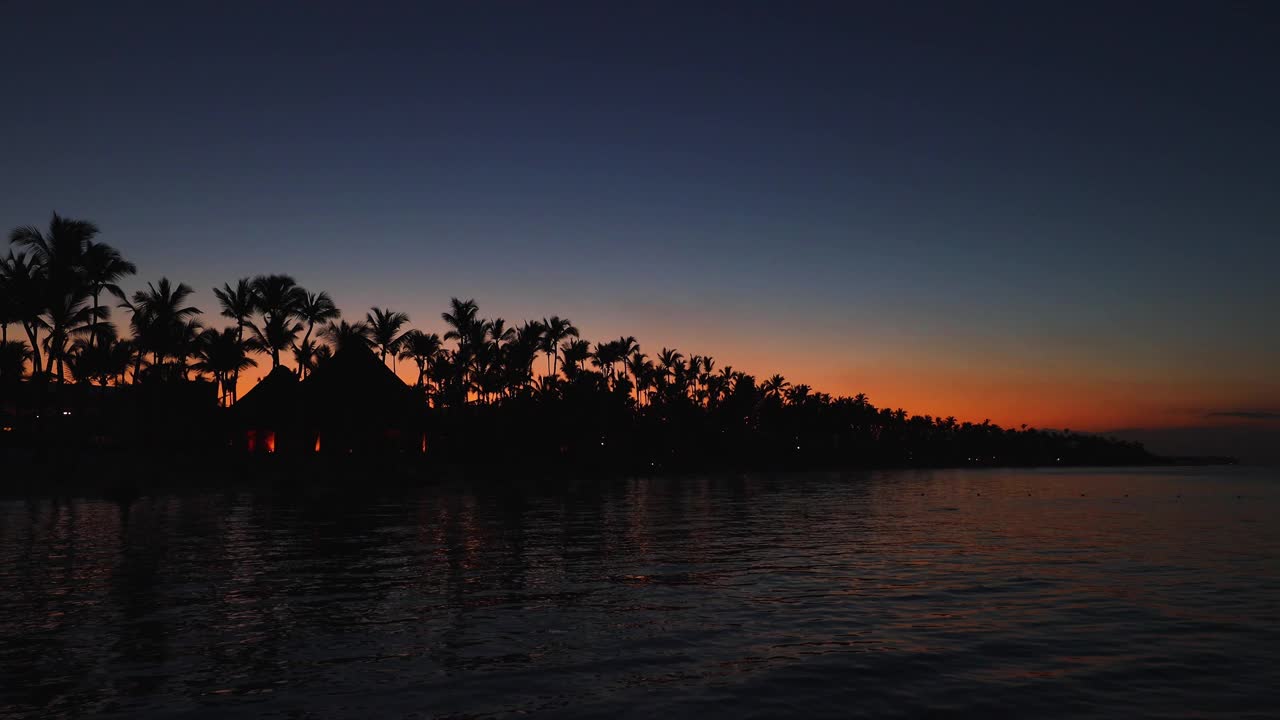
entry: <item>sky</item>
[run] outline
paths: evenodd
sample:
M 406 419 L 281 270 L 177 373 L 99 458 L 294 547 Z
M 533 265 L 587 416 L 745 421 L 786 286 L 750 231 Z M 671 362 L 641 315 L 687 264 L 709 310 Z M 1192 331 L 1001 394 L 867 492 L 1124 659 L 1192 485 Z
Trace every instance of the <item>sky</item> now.
M 327 290 L 350 318 L 375 305 L 407 311 L 415 327 L 438 332 L 449 297 L 476 298 L 484 315 L 522 319 L 566 315 L 592 340 L 634 335 L 650 355 L 672 346 L 763 377 L 775 372 L 833 394 L 867 393 L 875 405 L 1000 424 L 1165 434 L 1157 449 L 1194 451 L 1236 431 L 1254 452 L 1280 446 L 1280 201 L 1279 7 L 1269 3 L 851 3 L 847 2 L 85 3 L 0 2 L 7 40 L 0 49 L 0 224 L 45 224 L 51 211 L 92 220 L 141 270 L 131 287 L 165 276 L 197 287 L 196 305 L 213 313 L 212 286 L 263 272 L 288 272 L 310 290 Z

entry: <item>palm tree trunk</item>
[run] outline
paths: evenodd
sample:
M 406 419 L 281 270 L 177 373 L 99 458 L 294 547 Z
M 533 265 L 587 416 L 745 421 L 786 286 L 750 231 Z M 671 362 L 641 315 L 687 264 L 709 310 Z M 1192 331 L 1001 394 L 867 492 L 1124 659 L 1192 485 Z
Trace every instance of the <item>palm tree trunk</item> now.
M 93 304 L 92 327 L 90 338 L 90 343 L 89 347 L 92 349 L 96 347 L 98 327 L 99 292 L 93 292 Z
M 55 354 L 53 341 L 58 333 L 58 329 L 56 325 L 50 329 L 50 333 L 46 341 L 48 344 L 46 348 L 47 354 L 45 361 L 45 373 L 49 374 L 52 372 Z
M 306 347 L 313 330 L 314 324 L 313 322 L 309 322 L 303 339 L 299 347 Z M 305 379 L 308 369 L 305 363 L 299 361 L 299 379 Z
M 233 404 L 238 398 L 238 382 L 240 373 L 240 369 L 237 368 L 233 373 L 231 394 Z M 237 344 L 243 352 L 244 345 L 243 341 L 244 325 L 245 327 L 243 318 L 237 318 Z
M 23 326 L 27 333 L 31 343 L 32 355 L 32 363 L 33 375 L 39 372 L 41 359 L 38 342 L 38 331 L 33 323 L 29 324 L 23 321 Z

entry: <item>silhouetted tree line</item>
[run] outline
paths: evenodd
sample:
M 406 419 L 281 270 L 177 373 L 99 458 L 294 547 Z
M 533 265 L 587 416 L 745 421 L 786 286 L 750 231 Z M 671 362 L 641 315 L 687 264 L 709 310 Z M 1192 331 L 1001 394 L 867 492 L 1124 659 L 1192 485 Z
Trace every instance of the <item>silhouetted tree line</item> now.
M 1029 464 L 1126 464 L 1153 460 L 1139 445 L 1087 434 L 970 423 L 874 407 L 864 395 L 834 397 L 776 375 L 761 379 L 707 357 L 666 348 L 647 355 L 634 337 L 588 342 L 568 319 L 555 316 L 514 325 L 501 318 L 483 318 L 475 301 L 454 298 L 441 317 L 448 329 L 443 335 L 409 328 L 408 314 L 373 306 L 362 319 L 347 320 L 327 293 L 307 291 L 288 275 L 271 274 L 241 279 L 213 290 L 227 327 L 209 327 L 191 304 L 192 287 L 161 278 L 128 295 L 120 284 L 137 271 L 114 247 L 98 242 L 95 224 L 54 214 L 46 230 L 27 225 L 11 231 L 9 255 L 0 259 L 0 316 L 5 331 L 0 351 L 0 384 L 29 383 L 114 386 L 206 380 L 216 384 L 221 405 L 235 403 L 240 373 L 265 361 L 274 369 L 292 361 L 293 371 L 304 378 L 345 346 L 368 346 L 386 363 L 411 362 L 432 444 L 432 458 L 472 466 L 572 462 L 615 466 L 618 470 L 686 468 L 740 463 L 744 467 L 771 466 Z M 113 320 L 113 309 L 125 312 L 129 333 L 123 337 Z M 19 326 L 25 337 L 9 338 L 9 326 Z

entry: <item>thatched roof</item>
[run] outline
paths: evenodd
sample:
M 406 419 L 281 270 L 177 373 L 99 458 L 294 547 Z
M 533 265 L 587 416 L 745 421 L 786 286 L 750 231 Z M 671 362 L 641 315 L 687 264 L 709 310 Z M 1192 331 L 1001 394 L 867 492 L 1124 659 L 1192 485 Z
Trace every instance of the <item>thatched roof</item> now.
M 300 398 L 299 382 L 294 372 L 282 365 L 274 369 L 236 402 L 232 409 L 235 418 L 240 424 L 275 423 L 293 419 L 298 411 Z
M 416 406 L 411 389 L 398 377 L 369 349 L 361 346 L 354 346 L 340 350 L 318 368 L 301 383 L 302 404 L 307 418 L 341 420 L 345 423 L 389 421 L 397 422 L 411 416 Z

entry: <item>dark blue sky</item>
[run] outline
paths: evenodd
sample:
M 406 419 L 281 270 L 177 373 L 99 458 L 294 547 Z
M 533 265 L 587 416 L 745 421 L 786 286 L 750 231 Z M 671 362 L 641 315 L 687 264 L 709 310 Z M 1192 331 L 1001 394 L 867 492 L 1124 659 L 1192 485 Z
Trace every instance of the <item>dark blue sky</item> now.
M 762 373 L 775 370 L 836 392 L 871 391 L 873 401 L 943 414 L 982 414 L 1049 424 L 1187 424 L 1211 412 L 1280 407 L 1277 270 L 1280 266 L 1280 92 L 1280 8 L 1270 3 L 824 3 L 11 3 L 3 4 L 0 218 L 9 226 L 44 221 L 50 210 L 93 219 L 140 267 L 143 280 L 168 275 L 196 286 L 211 309 L 210 285 L 261 271 L 289 271 L 310 287 L 328 289 L 352 315 L 373 303 L 403 308 L 429 330 L 450 295 L 476 296 L 483 309 L 517 319 L 556 312 L 574 317 L 592 337 L 635 333 L 646 346 L 678 345 Z

